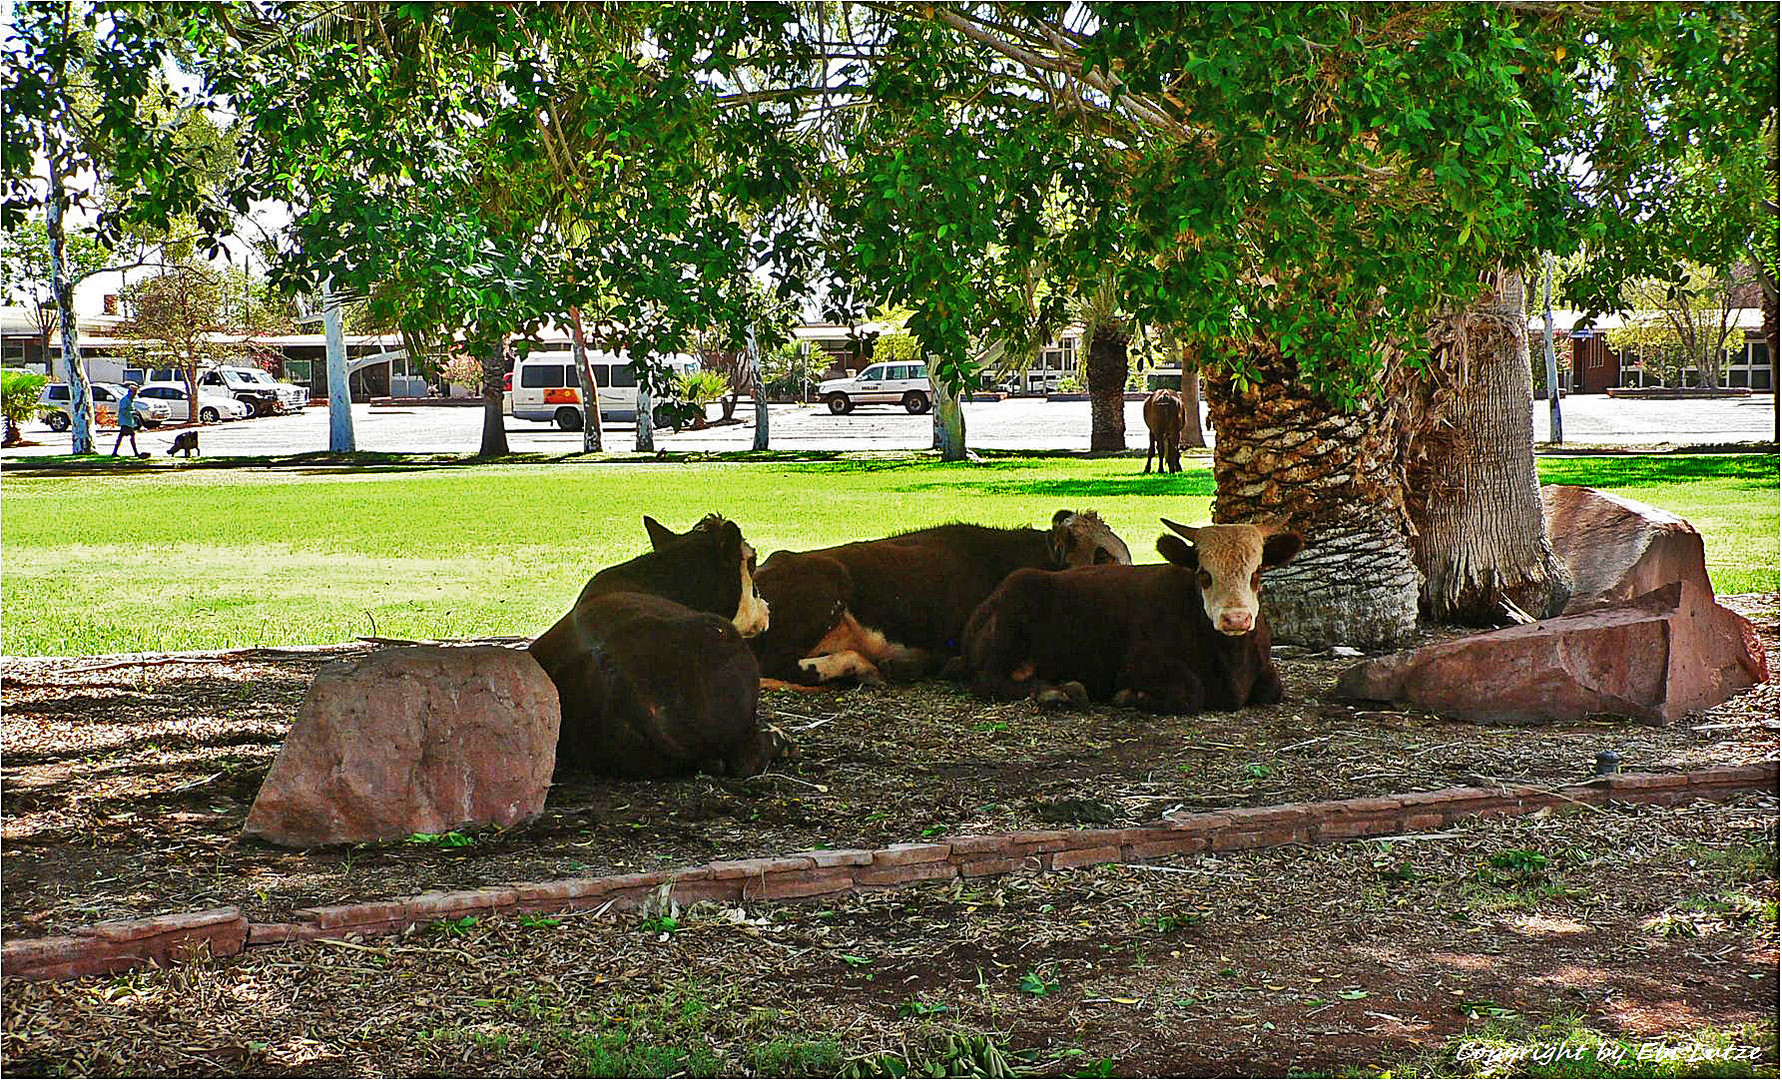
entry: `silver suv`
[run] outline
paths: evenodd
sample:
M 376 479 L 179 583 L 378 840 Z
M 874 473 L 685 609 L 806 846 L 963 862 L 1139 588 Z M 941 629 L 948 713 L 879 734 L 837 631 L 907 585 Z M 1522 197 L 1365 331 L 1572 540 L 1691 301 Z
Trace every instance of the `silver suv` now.
M 71 388 L 65 383 L 48 383 L 40 393 L 39 404 L 44 408 L 43 419 L 54 432 L 67 431 L 71 425 Z M 165 403 L 144 398 L 139 395 L 135 402 L 137 414 L 145 427 L 153 428 L 170 419 L 171 411 Z M 113 414 L 127 390 L 123 385 L 115 383 L 91 383 L 89 389 L 96 409 L 108 407 Z

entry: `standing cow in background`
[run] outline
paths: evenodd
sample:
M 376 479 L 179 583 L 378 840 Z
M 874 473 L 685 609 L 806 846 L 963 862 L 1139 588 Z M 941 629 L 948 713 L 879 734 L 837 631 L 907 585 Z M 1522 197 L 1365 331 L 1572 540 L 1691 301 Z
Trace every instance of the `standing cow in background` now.
M 1034 696 L 1044 701 L 1095 699 L 1162 712 L 1183 713 L 1274 703 L 1282 699 L 1283 687 L 1270 657 L 1271 636 L 1260 607 L 1261 571 L 1287 562 L 1301 549 L 1302 539 L 1275 523 L 1189 527 L 1163 520 L 1177 535 L 1160 537 L 1156 546 L 1168 563 L 1143 566 L 1097 566 L 1051 574 L 1022 571 L 1011 575 L 974 613 L 966 632 L 966 665 L 977 692 L 1003 698 Z
M 1157 456 L 1159 472 L 1181 472 L 1180 442 L 1185 420 L 1182 397 L 1173 390 L 1159 389 L 1151 393 L 1143 403 L 1143 415 L 1149 434 L 1146 463 L 1144 473 L 1150 473 L 1153 452 Z
M 1041 570 L 1131 562 L 1126 544 L 1092 511 L 1058 510 L 1048 530 L 949 524 L 877 540 L 857 542 L 809 552 L 776 552 L 763 563 L 756 582 L 775 613 L 770 631 L 751 641 L 767 677 L 816 683 L 851 677 L 871 682 L 882 679 L 881 668 L 899 677 L 916 677 L 931 669 L 940 655 L 959 653 L 965 625 L 973 610 L 1012 572 L 1025 568 Z
M 585 586 L 571 611 L 531 645 L 530 651 L 558 687 L 563 714 L 556 761 L 560 769 L 587 770 L 628 777 L 656 777 L 712 768 L 734 775 L 752 775 L 767 768 L 776 745 L 758 721 L 759 667 L 745 639 L 766 630 L 770 613 L 752 581 L 757 558 L 736 524 L 713 514 L 679 535 L 648 517 L 643 518 L 653 551 L 598 573 Z

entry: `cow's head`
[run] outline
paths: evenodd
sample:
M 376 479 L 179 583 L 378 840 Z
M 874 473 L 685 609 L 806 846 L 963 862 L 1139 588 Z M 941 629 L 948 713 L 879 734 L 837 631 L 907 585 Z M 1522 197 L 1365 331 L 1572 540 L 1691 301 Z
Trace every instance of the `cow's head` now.
M 654 552 L 673 566 L 681 595 L 674 598 L 696 609 L 723 615 L 734 613 L 730 620 L 745 638 L 766 631 L 769 621 L 769 604 L 759 596 L 753 577 L 756 565 L 756 552 L 743 538 L 738 525 L 717 515 L 709 515 L 684 534 L 677 534 L 647 515 L 642 519 Z
M 1091 509 L 1081 513 L 1062 508 L 1054 516 L 1048 536 L 1050 562 L 1052 569 L 1067 569 L 1106 563 L 1131 564 L 1132 560 L 1126 544 Z
M 1260 605 L 1261 570 L 1285 564 L 1302 548 L 1301 536 L 1285 530 L 1280 522 L 1189 527 L 1162 518 L 1163 523 L 1179 536 L 1159 536 L 1156 549 L 1171 563 L 1195 571 L 1205 613 L 1215 629 L 1229 636 L 1242 636 L 1254 629 Z

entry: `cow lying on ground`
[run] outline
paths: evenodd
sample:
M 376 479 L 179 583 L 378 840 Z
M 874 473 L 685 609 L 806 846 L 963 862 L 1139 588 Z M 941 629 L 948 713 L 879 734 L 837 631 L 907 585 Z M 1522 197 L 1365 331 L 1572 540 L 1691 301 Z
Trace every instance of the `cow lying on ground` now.
M 1151 393 L 1143 402 L 1143 415 L 1149 434 L 1145 472 L 1150 473 L 1153 452 L 1157 456 L 1159 472 L 1181 472 L 1180 453 L 1180 441 L 1185 421 L 1184 405 L 1181 397 L 1174 390 L 1160 389 Z
M 739 776 L 761 772 L 773 758 L 776 746 L 758 722 L 759 667 L 745 639 L 767 629 L 769 613 L 752 580 L 756 556 L 736 525 L 714 514 L 681 535 L 644 517 L 653 551 L 598 573 L 585 586 L 572 609 L 529 648 L 559 689 L 562 715 L 557 760 L 559 769 L 586 770 L 631 777 L 661 776 L 708 768 Z
M 899 677 L 915 677 L 930 669 L 938 656 L 959 652 L 966 622 L 975 608 L 1009 573 L 1024 568 L 1055 569 L 1132 561 L 1125 543 L 1092 511 L 1059 510 L 1047 530 L 950 524 L 877 540 L 857 542 L 809 552 L 776 552 L 762 564 L 756 583 L 774 611 L 772 628 L 751 642 L 767 677 L 816 684 L 850 676 L 871 682 L 882 679 L 881 668 Z
M 974 612 L 966 632 L 966 666 L 976 691 L 994 697 L 1036 696 L 1043 701 L 1094 699 L 1174 714 L 1279 702 L 1283 686 L 1270 657 L 1271 636 L 1259 606 L 1261 570 L 1286 563 L 1301 548 L 1301 537 L 1274 524 L 1189 527 L 1163 520 L 1178 536 L 1163 535 L 1157 545 L 1167 564 L 1140 566 L 1098 566 L 1055 573 L 1015 572 Z

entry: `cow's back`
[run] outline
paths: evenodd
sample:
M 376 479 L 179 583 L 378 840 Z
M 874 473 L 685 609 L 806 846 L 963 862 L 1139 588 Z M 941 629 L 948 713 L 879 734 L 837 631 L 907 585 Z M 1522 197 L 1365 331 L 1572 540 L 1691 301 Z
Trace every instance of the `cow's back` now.
M 1049 557 L 1046 534 L 1031 528 L 1004 529 L 952 523 L 879 540 L 838 546 L 824 552 L 847 568 L 852 584 L 850 608 L 861 624 L 883 632 L 889 639 L 917 648 L 957 651 L 970 614 L 1016 569 L 1045 567 Z

